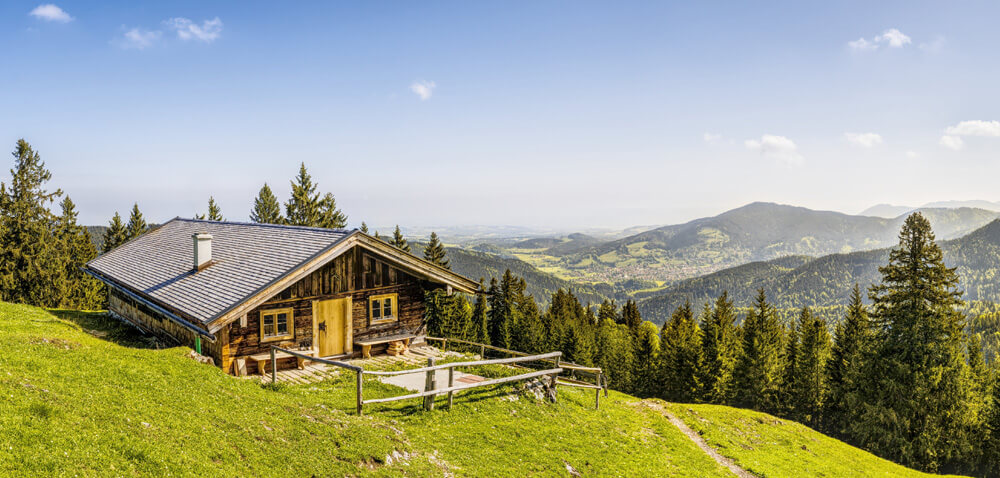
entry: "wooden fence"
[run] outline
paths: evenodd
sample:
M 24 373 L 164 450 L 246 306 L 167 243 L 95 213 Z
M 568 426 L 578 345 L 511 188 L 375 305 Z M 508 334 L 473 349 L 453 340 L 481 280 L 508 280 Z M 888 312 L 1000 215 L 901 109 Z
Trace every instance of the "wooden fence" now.
M 558 384 L 568 386 L 595 390 L 595 408 L 599 408 L 601 394 L 608 395 L 608 383 L 607 378 L 600 367 L 589 367 L 567 362 L 557 362 L 557 366 L 571 373 L 571 377 L 558 377 Z M 469 349 L 474 350 L 478 349 L 480 357 L 485 359 L 487 350 L 493 351 L 513 356 L 522 357 L 529 356 L 528 353 L 455 338 L 443 338 L 427 336 L 424 340 L 438 342 L 442 351 L 447 351 L 448 343 L 464 345 Z M 591 378 L 592 382 L 578 379 L 577 373 Z
M 548 376 L 548 384 L 544 379 L 542 383 L 550 392 L 550 397 L 555 400 L 555 386 L 559 383 L 558 376 L 564 370 L 560 366 L 561 352 L 552 352 L 544 354 L 530 355 L 499 359 L 458 362 L 436 365 L 434 357 L 428 358 L 428 366 L 420 368 L 396 371 L 377 371 L 365 370 L 359 366 L 343 362 L 313 357 L 295 351 L 272 346 L 270 352 L 270 359 L 272 384 L 277 382 L 276 352 L 282 352 L 302 359 L 346 369 L 355 373 L 356 389 L 356 408 L 358 415 L 362 415 L 364 404 L 382 403 L 417 398 L 424 398 L 424 408 L 431 411 L 434 407 L 434 403 L 436 395 L 448 393 L 448 409 L 452 406 L 455 392 L 481 387 Z M 376 376 L 392 376 L 413 374 L 425 372 L 425 391 L 405 395 L 367 400 L 363 399 L 363 380 L 365 375 Z M 454 385 L 454 368 L 499 364 L 514 364 L 540 361 L 555 363 L 553 368 L 526 373 L 514 376 L 492 379 L 470 384 Z M 436 370 L 448 370 L 448 387 L 437 390 L 436 381 Z

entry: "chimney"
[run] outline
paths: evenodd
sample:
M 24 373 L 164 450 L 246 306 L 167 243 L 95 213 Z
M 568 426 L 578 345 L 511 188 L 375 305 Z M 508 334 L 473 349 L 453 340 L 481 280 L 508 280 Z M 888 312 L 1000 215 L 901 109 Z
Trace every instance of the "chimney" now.
M 193 234 L 194 258 L 194 271 L 201 271 L 210 265 L 212 261 L 212 235 L 203 232 Z

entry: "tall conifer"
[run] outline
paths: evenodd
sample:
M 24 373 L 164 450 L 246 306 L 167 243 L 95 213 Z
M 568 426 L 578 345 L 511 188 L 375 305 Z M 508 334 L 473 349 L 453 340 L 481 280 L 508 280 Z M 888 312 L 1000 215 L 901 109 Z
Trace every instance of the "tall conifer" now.
M 430 239 L 424 250 L 424 259 L 447 269 L 450 269 L 450 263 L 446 256 L 446 253 L 444 247 L 435 232 L 431 232 Z
M 729 299 L 728 294 L 725 290 L 717 300 L 709 316 L 703 316 L 701 325 L 702 333 L 703 365 L 701 382 L 703 387 L 702 398 L 705 402 L 720 404 L 731 404 L 735 392 L 734 371 L 741 352 L 741 346 L 737 332 L 735 307 Z
M 60 248 L 60 257 L 63 267 L 62 279 L 58 285 L 60 298 L 59 307 L 89 310 L 99 308 L 103 300 L 101 284 L 83 272 L 82 267 L 90 260 L 97 256 L 97 251 L 86 228 L 77 224 L 77 213 L 74 202 L 67 195 L 60 204 L 62 212 L 57 219 L 55 232 Z
M 395 230 L 394 228 L 393 237 L 388 243 L 405 252 L 411 252 L 411 248 L 405 238 L 402 234 L 399 225 L 396 225 Z
M 333 229 L 342 229 L 346 227 L 348 217 L 338 207 L 333 194 L 328 192 L 322 198 L 319 203 L 318 212 L 319 214 L 318 227 Z
M 785 385 L 793 391 L 790 405 L 797 420 L 815 426 L 819 425 L 823 408 L 828 395 L 828 387 L 827 364 L 831 355 L 831 346 L 830 337 L 826 322 L 822 319 L 812 314 L 808 307 L 802 309 L 798 326 L 799 343 L 794 362 L 794 374 L 790 383 Z
M 285 205 L 287 222 L 292 225 L 318 227 L 320 222 L 321 200 L 317 188 L 303 163 L 301 163 L 298 175 L 291 182 L 291 196 Z
M 697 398 L 700 390 L 699 374 L 702 364 L 701 336 L 689 301 L 676 309 L 661 331 L 660 350 L 664 393 L 663 398 L 668 401 L 691 402 Z
M 105 231 L 103 238 L 103 244 L 102 253 L 108 252 L 122 244 L 127 240 L 127 230 L 122 221 L 120 214 L 116 211 L 109 223 L 109 227 Z
M 131 211 L 129 220 L 126 226 L 126 241 L 139 236 L 147 230 L 148 226 L 143 216 L 138 207 L 137 203 L 135 202 Z
M 254 201 L 254 205 L 250 215 L 250 220 L 255 223 L 274 224 L 283 224 L 285 221 L 281 211 L 281 207 L 276 197 L 267 183 L 265 182 Z
M 854 415 L 860 408 L 860 388 L 865 360 L 872 349 L 873 332 L 867 310 L 864 305 L 859 285 L 854 284 L 845 318 L 836 326 L 831 358 L 828 363 L 829 395 L 825 405 L 826 410 L 823 415 L 826 429 L 839 436 L 845 436 L 848 424 L 854 420 Z
M 965 319 L 958 309 L 962 302 L 956 270 L 946 266 L 928 220 L 917 211 L 906 219 L 899 236 L 899 244 L 890 251 L 888 265 L 879 268 L 882 280 L 870 290 L 877 343 L 873 358 L 866 365 L 860 416 L 850 426 L 853 438 L 869 450 L 909 466 L 931 471 L 968 462 L 977 438 L 972 429 L 976 419 L 972 399 L 971 375 L 966 359 Z
M 757 410 L 772 412 L 780 411 L 781 406 L 784 364 L 784 346 L 783 327 L 779 322 L 772 305 L 768 303 L 763 289 L 759 289 L 755 304 L 744 321 L 742 343 L 743 351 L 735 371 L 737 386 L 736 401 Z

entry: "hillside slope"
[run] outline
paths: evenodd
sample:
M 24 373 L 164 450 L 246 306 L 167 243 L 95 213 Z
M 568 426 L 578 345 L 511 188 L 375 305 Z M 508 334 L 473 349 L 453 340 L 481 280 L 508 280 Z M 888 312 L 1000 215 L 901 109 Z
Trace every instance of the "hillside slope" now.
M 851 287 L 857 282 L 864 289 L 879 279 L 878 267 L 888 263 L 889 248 L 845 254 L 833 254 L 814 259 L 795 257 L 752 263 L 726 269 L 704 276 L 679 282 L 654 296 L 642 300 L 639 304 L 643 317 L 661 324 L 676 307 L 688 300 L 699 306 L 706 300 L 712 300 L 726 290 L 737 305 L 749 305 L 758 288 L 764 288 L 772 302 L 780 307 L 791 308 L 840 305 L 846 305 Z M 995 220 L 975 231 L 958 239 L 940 241 L 946 265 L 957 268 L 965 300 L 1000 302 L 1000 282 L 995 278 L 1000 277 L 1000 220 Z
M 142 336 L 100 314 L 65 311 L 48 312 L 30 307 L 0 303 L 0 418 L 0 475 L 144 476 L 148 475 L 267 476 L 567 476 L 571 468 L 587 476 L 732 476 L 664 417 L 662 402 L 643 401 L 614 391 L 595 411 L 591 392 L 560 387 L 558 403 L 540 402 L 505 385 L 457 396 L 454 410 L 423 412 L 413 403 L 369 407 L 366 417 L 353 416 L 353 377 L 345 375 L 313 385 L 262 386 L 256 381 L 226 376 L 217 369 L 185 358 L 186 349 L 150 349 Z M 684 418 L 692 428 L 715 413 L 754 425 L 758 437 L 781 433 L 811 444 L 808 470 L 828 464 L 826 476 L 857 476 L 861 472 L 926 477 L 797 426 L 777 429 L 766 415 L 718 406 L 699 406 L 697 419 Z M 803 454 L 785 441 L 762 440 L 751 444 L 771 461 L 759 466 L 747 459 L 747 452 L 723 446 L 728 433 L 732 440 L 747 440 L 742 432 L 706 430 L 702 433 L 724 454 L 763 476 L 781 476 L 784 469 L 767 463 L 791 463 Z M 374 381 L 365 383 L 366 397 L 401 394 L 401 390 Z
M 615 284 L 636 280 L 670 282 L 706 274 L 729 267 L 755 261 L 764 261 L 788 255 L 804 255 L 815 256 L 875 249 L 892 245 L 906 215 L 890 218 L 858 216 L 777 204 L 757 202 L 715 216 L 697 219 L 683 224 L 664 226 L 620 239 L 582 248 L 574 247 L 562 252 L 552 243 L 528 244 L 551 247 L 535 251 L 511 249 L 513 253 L 535 265 L 545 265 L 544 269 L 558 272 L 561 276 L 585 282 L 604 282 Z M 926 208 L 921 210 L 928 218 L 941 239 L 960 237 L 999 217 L 1000 213 L 974 208 Z

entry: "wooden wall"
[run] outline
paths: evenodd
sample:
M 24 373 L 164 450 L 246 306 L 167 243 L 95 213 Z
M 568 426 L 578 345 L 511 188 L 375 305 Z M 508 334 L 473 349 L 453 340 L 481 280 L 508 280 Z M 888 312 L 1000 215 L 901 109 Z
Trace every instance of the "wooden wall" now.
M 231 372 L 232 359 L 267 352 L 272 344 L 291 349 L 314 347 L 312 301 L 351 297 L 353 336 L 355 340 L 417 331 L 424 318 L 424 291 L 436 285 L 418 279 L 405 271 L 383 261 L 357 246 L 308 276 L 298 281 L 247 314 L 246 327 L 241 327 L 238 320 L 222 330 L 228 332 L 230 352 L 221 364 L 224 371 Z M 294 307 L 294 335 L 291 340 L 260 343 L 260 312 L 266 309 Z M 370 326 L 368 296 L 398 292 L 397 322 Z M 280 368 L 291 367 L 295 360 L 289 359 L 278 363 Z M 257 373 L 256 364 L 248 361 L 248 373 Z

